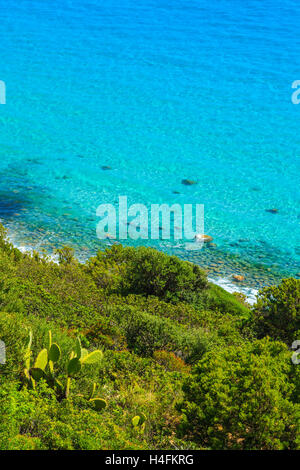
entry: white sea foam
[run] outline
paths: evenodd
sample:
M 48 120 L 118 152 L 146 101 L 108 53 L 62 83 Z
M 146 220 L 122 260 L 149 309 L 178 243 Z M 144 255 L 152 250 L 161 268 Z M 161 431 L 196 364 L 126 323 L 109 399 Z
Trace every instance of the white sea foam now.
M 252 305 L 256 302 L 258 293 L 258 290 L 250 287 L 244 287 L 238 286 L 231 281 L 231 280 L 227 278 L 223 278 L 219 277 L 221 278 L 215 279 L 209 278 L 208 280 L 213 283 L 220 286 L 221 287 L 225 290 L 231 293 L 236 292 L 242 293 L 242 294 L 246 295 L 247 301 L 248 303 Z
M 23 244 L 17 241 L 16 240 L 14 236 L 6 226 L 6 229 L 8 229 L 8 233 L 7 240 L 16 248 L 22 253 L 32 254 L 35 252 L 39 253 L 41 255 L 45 255 L 45 254 L 40 248 L 41 243 L 35 245 L 35 246 Z M 51 261 L 58 263 L 58 256 L 54 254 L 48 253 L 47 254 L 47 258 Z M 1 219 L 0 222 L 1 224 Z

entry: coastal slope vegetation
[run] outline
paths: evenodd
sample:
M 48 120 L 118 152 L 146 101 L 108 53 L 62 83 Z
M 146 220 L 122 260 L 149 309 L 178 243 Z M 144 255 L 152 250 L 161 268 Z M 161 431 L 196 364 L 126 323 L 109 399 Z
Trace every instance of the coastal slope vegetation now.
M 292 361 L 291 343 L 300 338 L 300 280 L 284 279 L 280 285 L 262 289 L 255 307 L 250 307 L 243 298 L 230 294 L 208 282 L 205 271 L 198 266 L 149 248 L 130 248 L 116 244 L 82 264 L 77 261 L 69 247 L 62 247 L 57 252 L 58 263 L 37 253 L 22 253 L 7 240 L 5 231 L 1 226 L 0 235 L 0 340 L 4 342 L 6 358 L 0 365 L 0 449 L 50 450 L 201 449 L 300 449 L 299 419 L 300 365 Z

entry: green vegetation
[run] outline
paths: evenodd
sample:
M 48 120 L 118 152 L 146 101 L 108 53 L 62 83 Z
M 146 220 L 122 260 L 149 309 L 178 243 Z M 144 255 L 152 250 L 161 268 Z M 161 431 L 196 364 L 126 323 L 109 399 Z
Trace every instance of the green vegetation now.
M 82 348 L 81 342 L 78 336 L 76 340 L 76 352 L 72 351 L 66 366 L 66 371 L 65 386 L 57 379 L 54 366 L 59 360 L 61 356 L 61 349 L 57 344 L 52 342 L 52 333 L 50 329 L 48 332 L 48 348 L 45 348 L 40 351 L 32 367 L 30 366 L 31 359 L 32 332 L 29 333 L 29 342 L 25 351 L 25 365 L 24 374 L 28 385 L 32 388 L 36 388 L 36 383 L 43 379 L 56 393 L 58 400 L 64 398 L 68 399 L 70 394 L 71 381 L 81 370 L 84 365 L 89 364 L 96 364 L 101 362 L 103 358 L 103 354 L 101 350 L 96 350 L 90 353 L 84 348 Z M 88 400 L 94 404 L 98 410 L 106 407 L 106 402 L 99 398 L 93 398 L 97 387 L 96 383 L 94 383 L 90 394 Z
M 300 367 L 291 363 L 291 342 L 299 337 L 300 280 L 286 279 L 279 286 L 262 290 L 256 307 L 250 309 L 241 297 L 232 295 L 208 282 L 204 271 L 199 267 L 151 249 L 142 248 L 136 249 L 115 245 L 83 264 L 77 262 L 71 249 L 64 247 L 57 251 L 59 264 L 37 254 L 23 254 L 7 242 L 4 229 L 0 228 L 0 339 L 5 342 L 7 362 L 0 366 L 0 449 L 300 449 Z
M 206 353 L 193 370 L 193 374 L 187 378 L 184 384 L 184 401 L 179 407 L 185 416 L 180 426 L 183 433 L 191 433 L 199 443 L 214 449 L 273 449 L 296 448 L 297 429 L 295 418 L 300 407 L 293 403 L 291 398 L 296 386 L 293 380 L 287 382 L 287 377 L 292 376 L 292 365 L 290 359 L 290 354 L 282 343 L 278 343 L 263 339 L 244 346 L 236 347 L 229 346 L 226 350 Z
M 283 280 L 280 285 L 263 289 L 260 293 L 254 312 L 254 318 L 257 334 L 261 337 L 268 335 L 272 337 L 285 342 L 290 346 L 295 339 L 300 339 L 300 281 L 292 278 Z

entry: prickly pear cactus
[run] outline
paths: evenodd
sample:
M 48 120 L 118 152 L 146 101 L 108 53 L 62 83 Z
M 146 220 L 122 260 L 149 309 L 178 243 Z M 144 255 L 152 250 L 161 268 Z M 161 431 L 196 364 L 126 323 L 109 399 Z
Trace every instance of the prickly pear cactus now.
M 94 398 L 88 401 L 93 404 L 96 410 L 99 411 L 103 410 L 107 405 L 106 401 L 100 398 Z
M 52 342 L 52 334 L 50 329 L 48 332 L 48 343 L 47 348 L 42 349 L 37 356 L 33 366 L 31 366 L 31 359 L 32 353 L 31 349 L 32 341 L 32 332 L 29 333 L 29 340 L 25 350 L 24 360 L 25 364 L 24 374 L 28 385 L 35 387 L 35 383 L 42 379 L 46 381 L 50 387 L 54 389 L 58 399 L 68 398 L 70 395 L 72 381 L 85 365 L 94 365 L 98 364 L 102 361 L 103 355 L 102 351 L 98 350 L 89 353 L 86 349 L 82 348 L 81 342 L 79 337 L 76 339 L 75 350 L 71 352 L 67 365 L 65 386 L 57 379 L 54 367 L 62 357 L 61 349 L 57 343 Z M 89 396 L 87 399 L 94 407 L 98 411 L 102 410 L 108 405 L 103 399 L 95 397 L 97 385 L 94 383 Z

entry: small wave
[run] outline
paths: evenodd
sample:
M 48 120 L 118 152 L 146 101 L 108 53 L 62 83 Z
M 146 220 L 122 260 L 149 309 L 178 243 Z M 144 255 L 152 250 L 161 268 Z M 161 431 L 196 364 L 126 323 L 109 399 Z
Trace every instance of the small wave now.
M 241 287 L 234 284 L 227 278 L 221 278 L 215 279 L 209 278 L 208 280 L 213 283 L 221 287 L 225 290 L 231 293 L 237 292 L 241 293 L 245 295 L 247 299 L 247 302 L 252 305 L 256 303 L 257 300 L 258 290 L 250 287 Z
M 8 231 L 8 235 L 7 238 L 8 242 L 9 242 L 22 253 L 31 254 L 31 255 L 35 252 L 39 253 L 41 255 L 45 255 L 45 253 L 40 250 L 40 244 L 35 245 L 34 247 L 30 245 L 25 245 L 19 242 L 17 242 L 13 235 Z M 54 254 L 52 254 L 48 252 L 47 254 L 47 258 L 51 261 L 58 263 L 58 256 Z

